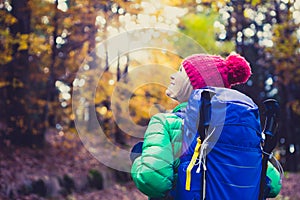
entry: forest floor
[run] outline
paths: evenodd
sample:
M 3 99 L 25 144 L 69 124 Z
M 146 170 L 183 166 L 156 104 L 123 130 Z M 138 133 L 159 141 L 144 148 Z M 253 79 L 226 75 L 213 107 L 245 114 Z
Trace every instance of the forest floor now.
M 77 136 L 71 133 L 63 135 L 59 135 L 52 131 L 47 138 L 47 143 L 46 147 L 42 149 L 18 148 L 14 147 L 4 148 L 0 146 L 0 200 L 12 199 L 21 200 L 46 200 L 44 199 L 56 200 L 147 200 L 147 197 L 137 190 L 130 178 L 123 174 L 123 179 L 117 178 L 114 175 L 115 171 L 103 165 L 97 160 L 86 150 Z M 283 187 L 279 195 L 275 200 L 300 200 L 300 173 L 286 173 L 283 180 Z M 91 169 L 96 170 L 103 175 L 103 188 L 91 187 L 88 176 Z

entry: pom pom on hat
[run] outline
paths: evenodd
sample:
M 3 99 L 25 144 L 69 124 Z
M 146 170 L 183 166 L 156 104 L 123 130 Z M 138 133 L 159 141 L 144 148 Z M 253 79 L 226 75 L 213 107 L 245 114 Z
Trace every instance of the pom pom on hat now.
M 234 54 L 230 55 L 225 59 L 220 56 L 205 54 L 195 54 L 188 57 L 183 60 L 182 64 L 187 74 L 194 89 L 198 89 L 207 86 L 211 86 L 231 88 L 231 86 L 247 82 L 247 81 L 251 75 L 251 68 L 248 62 L 243 57 L 238 54 Z
M 234 55 L 229 55 L 226 59 L 226 66 L 228 70 L 228 81 L 230 85 L 234 85 L 243 83 L 247 82 L 247 81 L 251 75 L 251 69 L 248 62 L 241 56 L 237 54 L 232 54 Z

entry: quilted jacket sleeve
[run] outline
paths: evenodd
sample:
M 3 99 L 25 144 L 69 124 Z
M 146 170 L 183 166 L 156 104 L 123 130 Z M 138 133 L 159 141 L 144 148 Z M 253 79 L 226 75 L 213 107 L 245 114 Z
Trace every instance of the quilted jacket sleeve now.
M 147 129 L 145 133 L 142 155 L 135 160 L 132 166 L 131 172 L 133 180 L 139 190 L 145 194 L 150 197 L 162 197 L 172 188 L 174 179 L 173 162 L 174 162 L 173 149 L 170 138 L 169 131 L 169 125 L 165 115 L 163 114 L 157 114 L 152 117 L 150 121 Z

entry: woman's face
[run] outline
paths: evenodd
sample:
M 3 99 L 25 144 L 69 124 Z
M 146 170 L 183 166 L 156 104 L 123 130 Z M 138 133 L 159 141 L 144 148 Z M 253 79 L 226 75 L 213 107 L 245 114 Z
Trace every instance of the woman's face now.
M 184 79 L 183 69 L 184 71 L 184 69 L 181 65 L 179 69 L 176 73 L 172 74 L 171 73 L 170 80 L 170 84 L 167 89 L 166 92 L 166 93 L 169 97 L 173 98 L 175 97 L 174 95 L 178 93 L 180 89 L 182 83 Z
M 170 84 L 168 87 L 166 91 L 167 96 L 169 96 L 169 97 L 179 101 L 180 102 L 188 101 L 187 100 L 188 98 L 192 89 L 189 79 L 183 67 L 181 65 L 178 71 L 170 76 L 171 82 L 170 80 Z

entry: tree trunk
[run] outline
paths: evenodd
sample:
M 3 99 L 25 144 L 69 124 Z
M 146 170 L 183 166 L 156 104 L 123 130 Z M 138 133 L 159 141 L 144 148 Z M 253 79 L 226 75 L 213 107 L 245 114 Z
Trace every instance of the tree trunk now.
M 7 74 L 6 79 L 9 84 L 6 89 L 7 93 L 5 97 L 7 120 L 7 138 L 12 144 L 26 146 L 39 146 L 43 145 L 44 137 L 44 126 L 42 126 L 40 116 L 36 116 L 39 114 L 35 112 L 36 106 L 33 102 L 34 98 L 31 94 L 32 94 L 29 77 L 30 73 L 30 64 L 28 60 L 29 57 L 27 48 L 19 49 L 19 45 L 17 43 L 13 48 L 13 60 L 6 65 L 7 69 Z M 11 29 L 11 33 L 17 38 L 18 34 L 27 34 L 31 33 L 30 24 L 31 13 L 28 4 L 28 0 L 12 0 L 11 4 L 12 6 L 12 15 L 17 18 L 17 23 L 10 27 Z

